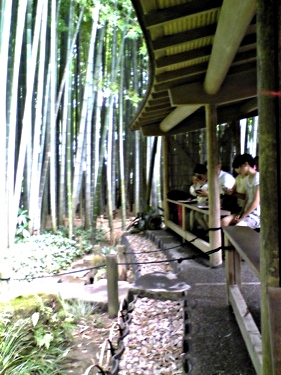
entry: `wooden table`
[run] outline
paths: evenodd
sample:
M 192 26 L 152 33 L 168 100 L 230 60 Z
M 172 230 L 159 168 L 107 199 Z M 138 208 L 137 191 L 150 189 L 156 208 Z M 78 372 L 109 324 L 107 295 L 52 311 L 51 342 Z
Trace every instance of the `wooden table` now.
M 203 204 L 197 203 L 190 203 L 182 201 L 178 201 L 182 204 L 183 209 L 186 208 L 190 210 L 190 213 L 189 228 L 191 232 L 194 228 L 194 218 L 195 212 L 198 212 L 203 214 L 204 215 L 209 216 L 209 212 L 207 204 L 205 207 Z M 221 208 L 220 213 L 221 218 L 227 216 L 231 214 L 231 212 L 227 210 L 222 210 Z
M 199 212 L 205 215 L 210 215 L 210 211 L 207 209 L 198 207 L 198 204 L 194 203 L 189 203 L 189 202 L 167 199 L 168 202 L 177 206 L 177 207 L 181 207 L 182 219 L 180 223 L 176 223 L 170 219 L 166 220 L 165 224 L 169 228 L 181 236 L 183 240 L 190 242 L 200 250 L 206 253 L 211 250 L 210 243 L 206 240 L 198 237 L 192 233 L 190 226 L 194 225 L 193 224 L 193 220 L 192 215 L 193 216 L 195 212 Z M 189 227 L 187 227 L 186 218 L 186 209 L 189 209 L 191 213 L 191 217 L 189 221 Z M 221 217 L 229 215 L 231 211 L 224 210 L 220 210 Z M 213 259 L 211 254 L 210 259 L 211 264 L 213 264 Z M 210 232 L 210 237 L 212 234 Z

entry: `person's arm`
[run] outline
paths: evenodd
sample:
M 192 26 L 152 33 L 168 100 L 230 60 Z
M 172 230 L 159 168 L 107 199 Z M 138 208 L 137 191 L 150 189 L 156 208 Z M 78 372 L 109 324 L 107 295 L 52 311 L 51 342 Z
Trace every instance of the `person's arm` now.
M 233 195 L 240 199 L 244 200 L 246 196 L 246 194 L 244 193 L 240 193 L 236 191 Z
M 189 191 L 192 196 L 196 197 L 197 195 L 195 189 L 195 185 L 191 185 Z
M 241 219 L 245 218 L 247 216 L 253 211 L 257 208 L 260 203 L 260 195 L 259 184 L 256 188 L 256 190 L 254 198 L 252 202 L 249 206 L 247 210 L 248 211 L 244 211 L 241 217 Z
M 232 195 L 240 199 L 243 199 L 244 200 L 246 195 L 245 193 L 241 193 L 237 192 L 237 188 L 236 183 L 235 183 L 232 189 L 228 189 L 226 188 L 224 189 L 225 193 L 225 194 L 230 195 Z
M 248 201 L 247 193 L 244 205 L 240 213 L 240 214 L 235 217 L 235 221 L 238 223 L 239 222 L 249 215 L 251 212 L 255 210 L 260 203 L 260 194 L 259 185 L 257 185 L 256 188 L 256 190 L 254 198 L 252 202 L 249 206 L 246 211 L 244 210 L 247 204 L 247 199 Z
M 208 190 L 206 189 L 200 189 L 200 192 L 197 192 L 197 195 L 201 197 L 208 197 Z
M 196 197 L 197 195 L 196 191 L 198 184 L 198 180 L 194 175 L 192 178 L 192 185 L 190 187 L 189 191 L 192 196 Z
M 223 190 L 225 194 L 230 195 L 235 195 L 236 193 L 236 182 L 232 188 L 228 188 L 225 186 L 223 186 Z

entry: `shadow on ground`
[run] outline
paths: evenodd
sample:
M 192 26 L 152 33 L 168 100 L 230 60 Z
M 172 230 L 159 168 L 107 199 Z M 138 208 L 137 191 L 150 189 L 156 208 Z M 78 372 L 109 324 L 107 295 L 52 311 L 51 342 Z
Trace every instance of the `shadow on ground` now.
M 194 375 L 252 375 L 256 374 L 234 315 L 227 303 L 226 294 L 224 264 L 216 268 L 210 267 L 207 256 L 192 246 L 176 248 L 176 244 L 181 245 L 181 240 L 167 230 L 147 232 L 147 236 L 155 242 L 167 253 L 167 257 L 172 259 L 197 255 L 196 259 L 183 261 L 179 264 L 174 261 L 175 272 L 191 287 L 187 293 L 186 323 L 187 325 L 186 346 L 189 365 L 189 374 Z M 257 325 L 260 326 L 259 281 L 243 261 L 242 266 L 242 282 L 247 302 Z

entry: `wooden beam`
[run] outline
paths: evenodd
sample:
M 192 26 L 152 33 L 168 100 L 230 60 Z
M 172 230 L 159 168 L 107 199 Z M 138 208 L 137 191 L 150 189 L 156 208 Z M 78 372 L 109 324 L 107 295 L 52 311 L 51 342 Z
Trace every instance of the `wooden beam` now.
M 168 132 L 169 133 L 161 131 L 160 126 L 161 121 L 156 121 L 153 123 L 148 123 L 142 127 L 143 134 L 146 136 L 169 135 L 173 135 L 186 133 L 192 131 L 198 130 L 206 128 L 205 116 L 205 112 L 200 109 L 182 121 Z M 237 121 L 241 119 L 251 117 L 259 115 L 258 114 L 257 110 L 247 113 L 242 112 L 241 109 L 243 107 L 240 102 L 235 105 L 230 105 L 217 108 L 217 117 L 218 123 L 224 123 L 233 121 Z
M 152 118 L 156 116 L 163 118 L 163 116 L 167 116 L 173 109 L 173 107 L 168 106 L 164 106 L 166 107 L 160 109 L 154 110 L 148 111 L 150 110 L 143 110 L 141 114 L 141 118 L 148 118 L 148 117 Z
M 249 100 L 241 106 L 241 111 L 246 114 L 247 113 L 253 112 L 253 111 L 257 110 L 258 107 L 257 98 L 254 98 Z
M 165 97 L 158 99 L 152 99 L 148 101 L 148 105 L 151 107 L 156 106 L 163 104 L 170 105 L 170 100 L 168 96 L 166 97 Z
M 172 81 L 165 82 L 159 83 L 154 84 L 154 90 L 158 92 L 163 91 L 167 91 L 180 85 L 188 85 L 196 82 L 203 82 L 205 76 L 205 72 L 203 71 L 196 74 L 191 75 L 184 77 L 179 77 L 179 78 Z
M 157 27 L 165 23 L 170 22 L 191 16 L 196 13 L 205 12 L 212 9 L 221 7 L 222 3 L 222 0 L 196 0 L 198 1 L 184 3 L 179 5 L 162 9 L 153 10 L 147 14 L 144 18 L 146 27 L 149 28 Z
M 156 75 L 156 82 L 159 83 L 166 82 L 178 79 L 182 79 L 195 74 L 199 74 L 206 71 L 208 66 L 208 62 L 198 64 L 179 69 L 172 70 Z M 245 63 L 256 62 L 256 50 L 254 49 L 248 51 L 242 52 L 236 55 L 236 57 L 233 62 L 233 66 L 237 66 Z
M 165 98 L 169 97 L 169 95 L 168 91 L 166 92 L 153 92 L 151 95 L 152 98 L 154 99 Z
M 166 133 L 161 131 L 159 127 L 159 122 L 155 122 L 157 123 L 154 123 L 141 127 L 141 130 L 144 136 L 164 136 L 168 134 Z
M 175 64 L 176 64 L 190 60 L 201 58 L 205 56 L 209 56 L 211 54 L 212 46 L 206 46 L 192 50 L 183 52 L 177 54 L 164 56 L 156 59 L 155 64 L 156 68 L 161 68 Z M 256 50 L 256 34 L 253 33 L 245 36 L 242 41 L 239 48 L 244 52 L 248 46 L 247 52 L 249 50 Z M 238 53 L 239 55 L 239 50 Z
M 187 77 L 193 75 L 203 73 L 205 74 L 208 64 L 208 62 L 204 62 L 206 63 L 202 63 L 190 66 L 180 69 L 168 71 L 161 74 L 156 75 L 156 81 L 157 83 L 161 83 L 176 80 L 183 80 L 184 77 Z
M 171 35 L 165 36 L 163 36 L 153 41 L 152 42 L 152 47 L 155 53 L 158 50 L 165 49 L 179 44 L 186 43 L 190 41 L 193 41 L 197 39 L 201 39 L 208 36 L 213 36 L 216 30 L 216 24 L 211 24 L 213 25 L 209 25 L 202 27 Z
M 257 86 L 256 69 L 251 69 L 253 70 L 240 72 L 227 77 L 219 93 L 215 95 L 209 95 L 205 92 L 201 83 L 196 83 L 188 85 L 184 85 L 173 88 L 170 89 L 170 96 L 172 105 L 177 106 L 187 104 L 210 104 L 227 103 L 257 96 Z
M 153 105 L 145 106 L 143 110 L 143 113 L 149 113 L 163 111 L 163 110 L 166 111 L 169 107 L 170 109 L 170 103 L 169 101 L 164 103 L 163 104 L 155 102 Z
M 232 62 L 244 36 L 253 18 L 256 11 L 256 1 L 250 0 L 224 0 L 221 10 L 218 23 L 213 45 L 212 53 L 210 58 L 209 65 L 204 84 L 205 91 L 209 94 L 216 94 L 219 90 L 227 74 L 229 68 Z M 235 32 L 230 32 L 230 30 L 235 30 Z
M 175 64 L 176 64 L 190 60 L 201 58 L 205 56 L 209 56 L 211 52 L 212 48 L 212 46 L 205 46 L 200 48 L 180 53 L 174 55 L 170 55 L 158 58 L 156 61 L 156 68 L 161 68 Z
M 200 106 L 196 105 L 190 106 L 192 105 L 187 105 L 189 106 L 180 106 L 173 110 L 160 124 L 160 128 L 162 131 L 167 132 L 177 125 L 178 123 L 184 119 L 192 114 L 200 108 Z

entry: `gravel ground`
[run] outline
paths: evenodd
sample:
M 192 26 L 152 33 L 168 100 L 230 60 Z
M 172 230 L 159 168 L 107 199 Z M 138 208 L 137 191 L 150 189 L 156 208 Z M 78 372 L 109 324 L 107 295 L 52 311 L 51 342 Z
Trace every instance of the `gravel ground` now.
M 128 333 L 122 338 L 124 349 L 119 362 L 119 375 L 181 375 L 254 375 L 255 373 L 233 314 L 226 303 L 224 266 L 215 268 L 208 267 L 208 257 L 191 247 L 182 247 L 180 242 L 172 233 L 162 230 L 144 234 L 124 235 L 122 240 L 126 247 L 130 263 L 150 263 L 131 266 L 128 272 L 129 281 L 133 282 L 150 273 L 163 273 L 178 274 L 191 288 L 187 291 L 171 299 L 170 294 L 154 293 L 136 296 L 131 304 L 130 318 L 127 323 Z M 104 356 L 108 357 L 107 342 L 112 331 L 117 334 L 112 340 L 115 348 L 118 343 L 118 320 L 108 318 L 107 313 L 103 312 L 78 325 L 75 334 L 75 345 L 69 356 L 69 366 L 64 374 L 82 375 L 102 374 L 91 368 L 100 356 L 101 349 L 104 348 Z M 259 290 L 259 284 L 245 264 L 242 264 L 243 284 L 253 316 L 259 318 L 260 308 L 257 303 Z M 198 258 L 180 262 L 166 261 L 196 255 Z M 102 368 L 112 368 L 102 363 Z
M 180 262 L 163 263 L 154 265 L 142 265 L 137 267 L 134 272 L 138 277 L 151 272 L 175 272 L 187 282 L 191 287 L 184 300 L 171 301 L 167 300 L 160 301 L 152 298 L 138 298 L 134 311 L 129 334 L 126 340 L 126 347 L 120 366 L 120 374 L 156 375 L 160 374 L 217 375 L 254 375 L 255 371 L 253 367 L 233 313 L 226 303 L 225 278 L 224 266 L 213 268 L 209 266 L 205 255 L 192 248 L 183 247 L 176 248 L 180 243 L 171 233 L 159 230 L 159 234 L 150 233 L 126 236 L 128 252 L 134 251 L 138 262 L 185 257 L 199 253 L 199 258 Z M 245 264 L 242 264 L 243 281 L 246 288 L 250 288 L 251 292 L 249 296 L 253 315 L 259 316 L 258 296 L 259 290 L 259 284 Z M 156 252 L 159 247 L 164 251 Z M 175 321 L 176 327 L 172 326 Z
M 183 360 L 184 314 L 184 301 L 180 299 L 173 300 L 165 299 L 153 298 L 153 293 L 148 297 L 137 298 L 132 313 L 128 336 L 124 339 L 125 349 L 120 363 L 119 372 L 120 375 L 125 375 L 129 374 L 133 375 L 158 374 L 169 375 L 184 374 L 182 365 Z M 131 235 L 126 237 L 128 255 L 137 263 L 167 260 L 166 256 L 148 239 L 141 235 Z M 139 276 L 154 272 L 173 272 L 170 263 L 162 263 L 158 264 L 140 264 L 135 271 Z

